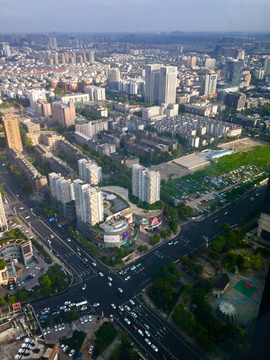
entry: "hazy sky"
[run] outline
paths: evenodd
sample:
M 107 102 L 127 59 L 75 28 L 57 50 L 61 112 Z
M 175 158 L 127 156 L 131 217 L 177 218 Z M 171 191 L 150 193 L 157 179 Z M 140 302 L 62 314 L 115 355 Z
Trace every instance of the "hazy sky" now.
M 270 31 L 270 0 L 95 0 L 0 0 L 0 33 L 21 32 L 48 32 L 52 31 L 75 32 L 130 32 L 155 31 Z

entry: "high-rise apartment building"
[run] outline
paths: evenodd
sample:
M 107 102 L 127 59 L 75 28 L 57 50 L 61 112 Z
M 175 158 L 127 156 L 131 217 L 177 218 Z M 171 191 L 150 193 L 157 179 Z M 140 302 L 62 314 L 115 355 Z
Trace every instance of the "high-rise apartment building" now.
M 74 104 L 71 100 L 68 104 L 66 104 L 62 102 L 55 102 L 51 103 L 52 116 L 55 121 L 58 121 L 60 126 L 68 127 L 75 124 L 76 113 Z
M 57 49 L 57 42 L 55 37 L 50 37 L 49 40 L 50 49 L 55 50 Z
M 150 65 L 146 65 L 145 68 L 145 102 L 150 103 L 148 104 L 158 105 L 159 103 L 159 86 L 160 76 L 159 78 L 161 65 L 159 64 L 152 64 Z
M 93 186 L 98 185 L 98 184 L 102 179 L 102 167 L 98 166 L 96 162 L 92 160 L 82 159 L 80 159 L 79 161 L 78 159 L 79 178 Z
M 74 189 L 72 181 L 69 179 L 64 178 L 61 174 L 57 174 L 53 172 L 49 174 L 49 182 L 51 195 L 63 204 L 69 203 L 71 201 L 75 199 L 74 193 Z
M 228 61 L 226 69 L 226 76 L 225 78 L 227 83 L 232 87 L 239 87 L 241 82 L 243 67 L 244 63 L 243 60 L 235 60 L 231 59 L 233 60 Z
M 4 127 L 4 132 L 8 149 L 18 149 L 20 152 L 23 149 L 21 137 L 20 133 L 18 120 L 16 116 L 12 114 L 8 113 L 2 119 L 3 129 Z
M 206 75 L 205 82 L 205 91 L 204 95 L 209 96 L 207 95 L 212 95 L 216 93 L 217 79 L 217 75 L 214 71 L 210 70 L 208 74 Z
M 35 102 L 37 102 L 37 100 L 42 99 L 47 102 L 46 97 L 45 89 L 33 89 L 28 91 L 29 101 L 30 99 L 30 105 L 33 111 L 34 109 L 35 111 Z
M 264 75 L 267 76 L 270 74 L 270 58 L 268 55 L 266 58 L 265 56 L 264 62 L 264 66 L 263 71 L 264 69 Z
M 59 64 L 58 55 L 57 53 L 53 55 L 54 64 L 57 65 Z
M 177 67 L 173 66 L 163 66 L 160 68 L 159 83 L 159 103 L 174 103 L 176 102 L 176 98 L 177 76 Z
M 103 203 L 103 195 L 101 191 L 96 188 L 91 187 L 89 184 L 79 179 L 75 179 L 73 183 L 74 187 L 75 199 L 76 215 L 83 221 L 90 224 L 92 226 L 102 221 L 104 217 L 103 210 L 104 212 Z
M 214 69 L 216 64 L 216 59 L 208 58 L 206 59 L 205 60 L 205 67 L 210 69 Z
M 132 194 L 140 199 L 140 200 L 145 201 L 149 204 L 152 204 L 160 200 L 160 173 L 155 171 L 148 170 L 148 169 L 138 164 L 132 165 Z
M 40 99 L 35 102 L 35 113 L 38 115 L 42 116 L 47 117 L 52 115 L 51 108 L 51 104 L 46 101 Z
M 7 220 L 4 208 L 4 205 L 2 196 L 0 193 L 0 231 L 3 232 L 7 230 L 8 229 L 7 224 Z
M 112 89 L 117 90 L 118 85 L 118 81 L 120 81 L 120 72 L 119 68 L 113 68 L 115 69 L 110 69 L 108 73 L 108 84 L 111 90 Z
M 2 42 L 0 44 L 0 55 L 9 56 L 11 56 L 10 48 L 9 43 L 3 42 Z
M 93 51 L 89 51 L 88 55 L 89 57 L 89 61 L 90 63 L 94 63 L 95 61 L 95 52 Z
M 105 88 L 100 87 L 96 86 L 85 86 L 84 89 L 84 93 L 88 93 L 89 95 L 89 100 L 92 101 L 101 101 L 106 100 L 105 92 Z
M 177 73 L 177 67 L 171 66 L 164 66 L 160 64 L 154 64 L 150 65 L 145 65 L 145 102 L 150 103 L 148 104 L 158 105 L 162 103 L 175 103 L 176 99 Z

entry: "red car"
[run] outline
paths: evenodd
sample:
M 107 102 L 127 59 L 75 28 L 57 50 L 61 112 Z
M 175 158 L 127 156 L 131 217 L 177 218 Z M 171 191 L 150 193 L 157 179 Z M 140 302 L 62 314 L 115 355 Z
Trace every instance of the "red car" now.
M 122 313 L 120 309 L 117 310 L 117 311 L 119 315 L 122 315 Z
M 137 328 L 134 324 L 133 327 L 136 332 L 137 330 Z
M 215 216 L 214 219 L 218 219 L 218 216 Z
M 153 256 L 151 256 L 150 255 L 149 260 L 153 258 Z

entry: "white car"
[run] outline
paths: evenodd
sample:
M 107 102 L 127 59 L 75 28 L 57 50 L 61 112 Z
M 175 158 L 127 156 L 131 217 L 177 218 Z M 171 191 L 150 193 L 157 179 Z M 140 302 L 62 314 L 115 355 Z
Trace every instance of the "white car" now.
M 67 301 L 63 303 L 65 304 L 63 305 L 68 305 L 72 302 L 69 301 Z
M 137 318 L 137 314 L 135 312 L 131 312 L 132 316 L 135 318 Z
M 69 308 L 73 307 L 77 304 L 73 303 L 70 303 L 69 306 Z
M 65 310 L 64 308 L 64 312 L 68 312 L 72 310 L 70 308 L 66 308 Z
M 51 333 L 50 332 L 50 328 L 48 326 L 47 328 L 47 334 Z
M 82 290 L 85 290 L 86 289 L 86 285 L 85 283 L 82 287 Z
M 131 268 L 131 269 L 133 272 L 136 268 L 137 267 L 133 265 Z
M 133 305 L 135 305 L 135 302 L 131 299 L 128 301 Z
M 123 293 L 123 291 L 119 286 L 118 291 L 121 293 Z
M 174 243 L 172 241 L 167 244 L 170 246 Z
M 99 275 L 102 277 L 105 275 L 101 272 L 99 272 Z
M 91 306 L 96 307 L 100 306 L 100 304 L 99 303 L 95 303 Z
M 144 336 L 143 332 L 141 332 L 143 331 L 139 329 L 138 332 L 142 337 Z
M 224 214 L 226 216 L 228 214 L 227 210 Z
M 117 307 L 123 312 L 124 310 L 125 309 L 121 306 Z
M 156 352 L 158 352 L 158 348 L 153 344 L 151 344 L 152 349 Z
M 65 324 L 63 322 L 61 325 L 61 329 L 64 330 L 65 328 Z
M 63 310 L 67 308 L 66 307 L 65 305 L 62 306 L 61 307 L 60 305 L 59 310 Z
M 151 341 L 147 338 L 145 338 L 145 342 L 149 345 L 151 345 Z
M 110 282 L 114 280 L 110 277 L 108 277 L 108 279 Z
M 130 309 L 128 305 L 125 305 L 125 309 L 128 311 L 130 311 Z
M 92 262 L 92 265 L 96 267 L 97 266 L 95 262 Z
M 150 333 L 147 331 L 145 331 L 145 334 L 149 337 L 150 337 Z
M 71 358 L 74 353 L 75 351 L 76 350 L 72 349 L 69 354 L 69 358 L 70 356 Z
M 71 242 L 71 239 L 69 238 L 66 239 L 68 240 L 66 241 Z
M 61 331 L 62 329 L 61 325 L 59 323 L 58 325 L 58 331 Z
M 43 329 L 43 335 L 47 335 L 46 329 Z
M 88 259 L 87 258 L 83 258 L 84 261 L 87 262 L 88 262 Z
M 113 309 L 116 309 L 116 305 L 112 303 L 111 306 Z
M 126 318 L 124 318 L 124 320 L 129 326 L 131 324 L 130 320 Z
M 62 227 L 59 223 L 58 226 L 60 229 Z
M 130 278 L 130 276 L 127 276 L 125 279 L 125 281 L 128 281 Z
M 111 281 L 110 283 L 109 281 L 108 284 L 111 288 L 112 284 Z
M 90 314 L 89 316 L 89 322 L 93 321 L 92 320 L 92 316 Z
M 58 331 L 58 328 L 56 324 L 54 327 L 55 332 L 56 331 Z
M 176 241 L 175 240 L 174 245 L 178 244 L 178 241 Z
M 87 310 L 87 306 L 82 306 L 80 310 L 83 311 Z
M 82 318 L 80 318 L 80 322 L 82 326 L 84 323 L 84 319 Z
M 24 208 L 22 207 L 18 208 L 21 210 L 24 210 Z

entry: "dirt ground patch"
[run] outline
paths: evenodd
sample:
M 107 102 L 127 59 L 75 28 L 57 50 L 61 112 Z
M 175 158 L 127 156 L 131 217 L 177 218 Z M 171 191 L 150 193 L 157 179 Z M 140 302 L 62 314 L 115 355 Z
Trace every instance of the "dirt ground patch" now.
M 236 140 L 228 143 L 220 144 L 219 147 L 223 149 L 227 149 L 231 150 L 232 149 L 238 152 L 243 152 L 248 151 L 257 146 L 266 146 L 270 144 L 260 139 L 247 138 L 243 138 L 243 139 Z
M 173 178 L 178 178 L 191 173 L 191 171 L 173 163 L 174 162 L 171 161 L 164 163 L 154 166 L 151 167 L 151 170 L 158 171 L 160 172 L 161 181 L 163 179 L 167 181 L 170 175 L 172 179 Z

